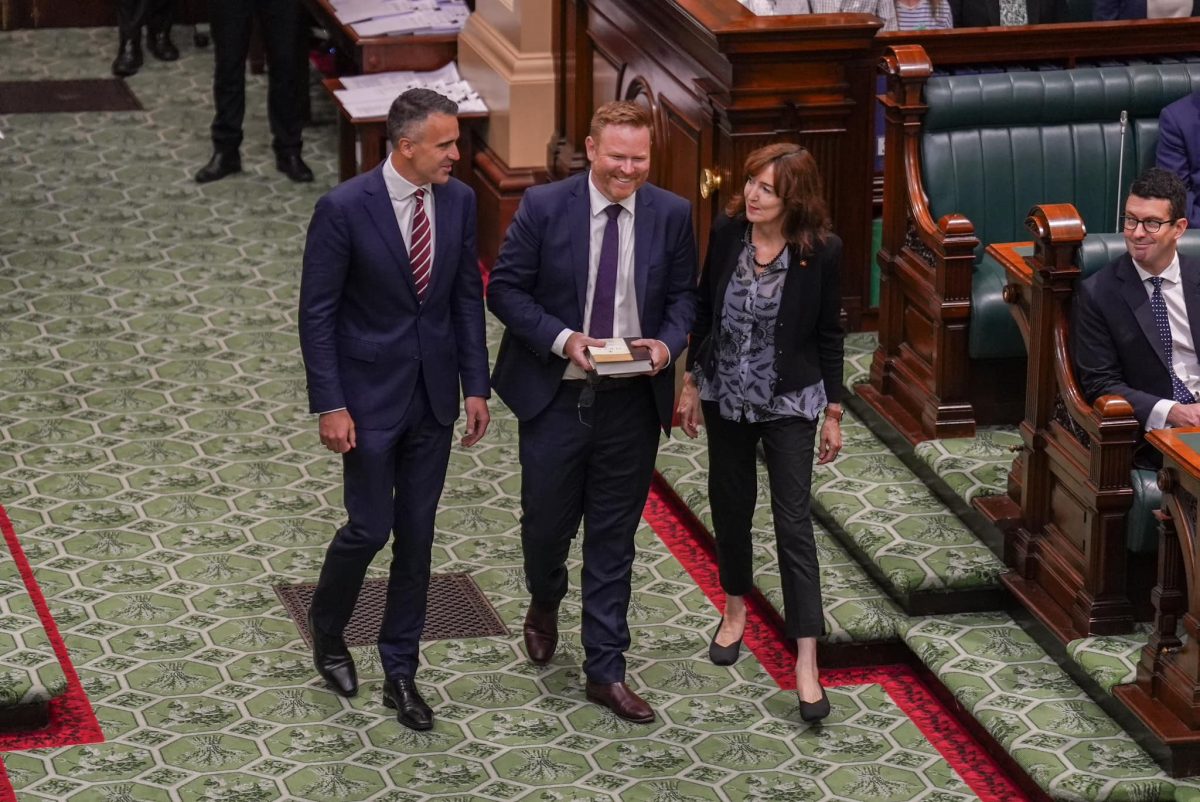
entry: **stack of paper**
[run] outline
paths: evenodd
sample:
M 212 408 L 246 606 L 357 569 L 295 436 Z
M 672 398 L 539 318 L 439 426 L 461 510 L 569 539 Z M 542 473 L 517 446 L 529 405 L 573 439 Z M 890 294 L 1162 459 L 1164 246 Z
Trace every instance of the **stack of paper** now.
M 350 25 L 358 37 L 416 34 L 456 33 L 461 30 L 469 14 L 464 0 L 330 0 L 336 17 L 344 24 Z
M 455 63 L 451 62 L 441 69 L 427 72 L 401 71 L 342 77 L 343 89 L 335 91 L 335 95 L 351 117 L 358 118 L 381 117 L 386 115 L 394 99 L 407 89 L 419 87 L 431 89 L 444 95 L 458 104 L 460 113 L 487 112 L 487 107 L 472 87 L 460 76 Z

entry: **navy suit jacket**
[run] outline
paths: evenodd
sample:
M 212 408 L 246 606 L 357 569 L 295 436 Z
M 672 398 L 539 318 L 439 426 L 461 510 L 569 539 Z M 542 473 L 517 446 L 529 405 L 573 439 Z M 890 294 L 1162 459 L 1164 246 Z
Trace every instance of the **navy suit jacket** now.
M 1156 154 L 1157 165 L 1178 175 L 1187 187 L 1187 202 L 1185 211 L 1190 228 L 1200 228 L 1200 90 L 1167 105 L 1162 111 L 1159 120 L 1159 137 Z
M 588 175 L 587 171 L 557 182 L 527 189 L 488 279 L 488 307 L 506 326 L 492 379 L 496 392 L 522 422 L 533 418 L 548 406 L 556 393 L 568 363 L 550 350 L 563 328 L 582 332 L 588 278 L 590 237 Z M 634 264 L 637 301 L 642 337 L 664 341 L 674 359 L 684 352 L 694 315 L 697 260 L 690 203 L 674 194 L 646 183 L 636 193 L 634 224 Z M 670 431 L 674 390 L 673 372 L 664 370 L 651 379 L 661 424 Z
M 1147 15 L 1147 0 L 1094 0 L 1093 7 L 1093 20 L 1145 19 Z M 1200 16 L 1200 0 L 1193 4 L 1192 16 Z
M 445 185 L 433 185 L 435 216 L 434 262 L 424 302 L 418 302 L 407 252 L 380 167 L 340 184 L 318 200 L 308 231 L 300 292 L 299 331 L 307 378 L 310 411 L 316 413 L 347 407 L 357 427 L 383 429 L 401 421 L 419 377 L 423 379 L 433 417 L 446 426 L 459 417 L 459 382 L 464 396 L 489 396 L 483 310 L 483 288 L 476 255 L 476 210 L 473 190 L 453 178 Z
M 1149 297 L 1129 255 L 1125 254 L 1080 283 L 1074 299 L 1071 344 L 1080 386 L 1089 403 L 1106 394 L 1120 395 L 1130 402 L 1143 429 L 1155 404 L 1162 399 L 1173 397 L 1167 362 L 1150 307 Z M 1200 347 L 1200 260 L 1181 255 L 1180 262 L 1185 301 L 1193 342 Z
M 949 0 L 955 28 L 997 26 L 1001 24 L 999 0 Z M 1042 24 L 1068 21 L 1068 17 L 1066 0 L 1026 0 L 1028 24 Z

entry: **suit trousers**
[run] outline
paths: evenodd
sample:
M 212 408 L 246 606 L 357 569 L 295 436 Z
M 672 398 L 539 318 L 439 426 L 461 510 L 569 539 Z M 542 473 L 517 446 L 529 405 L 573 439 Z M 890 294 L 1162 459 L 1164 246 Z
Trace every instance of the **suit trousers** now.
M 590 406 L 580 406 L 582 382 L 563 382 L 549 406 L 534 418 L 519 425 L 519 448 L 522 471 L 522 542 L 527 586 L 536 605 L 556 607 L 567 592 L 567 559 L 571 543 L 583 520 L 582 615 L 581 635 L 585 653 L 584 672 L 593 682 L 610 683 L 625 680 L 625 652 L 631 643 L 627 620 L 636 532 L 647 497 L 661 430 L 649 378 L 636 378 L 612 384 L 613 389 L 598 389 Z
M 215 58 L 214 87 L 215 115 L 211 129 L 214 150 L 226 152 L 238 150 L 242 142 L 245 105 L 245 73 L 253 16 L 257 13 L 267 56 L 268 76 L 268 116 L 275 154 L 300 153 L 302 121 L 301 92 L 307 90 L 306 76 L 300 73 L 297 49 L 303 46 L 299 0 L 210 0 L 211 22 L 210 26 Z
M 414 677 L 419 659 L 419 638 L 424 627 L 436 509 L 444 487 L 451 442 L 452 426 L 440 424 L 431 412 L 423 382 L 419 381 L 404 417 L 396 426 L 381 430 L 356 428 L 356 447 L 343 455 L 344 501 L 349 520 L 336 533 L 329 546 L 312 601 L 313 618 L 318 629 L 329 634 L 342 633 L 350 619 L 370 562 L 394 534 L 386 604 L 379 640 L 379 652 L 386 677 Z
M 730 421 L 721 417 L 716 402 L 702 402 L 709 452 L 709 493 L 717 547 L 721 587 L 727 595 L 743 596 L 753 589 L 753 548 L 751 528 L 757 494 L 757 444 L 761 441 L 766 460 L 785 615 L 785 636 L 790 639 L 819 636 L 824 633 L 819 568 L 811 516 L 811 484 L 816 421 L 794 416 L 763 422 Z
M 175 19 L 177 0 L 118 0 L 117 9 L 118 26 L 122 40 L 133 38 L 139 34 L 144 26 L 151 34 L 169 30 Z

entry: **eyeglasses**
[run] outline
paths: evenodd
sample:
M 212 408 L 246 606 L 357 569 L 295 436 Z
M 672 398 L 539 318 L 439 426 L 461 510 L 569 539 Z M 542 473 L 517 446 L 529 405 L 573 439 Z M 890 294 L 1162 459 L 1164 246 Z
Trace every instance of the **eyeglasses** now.
M 1164 225 L 1170 225 L 1176 222 L 1178 218 L 1166 221 L 1154 219 L 1141 219 L 1128 215 L 1121 216 L 1121 223 L 1124 229 L 1131 232 L 1135 230 L 1140 223 L 1142 225 L 1146 233 L 1151 234 L 1157 233 Z

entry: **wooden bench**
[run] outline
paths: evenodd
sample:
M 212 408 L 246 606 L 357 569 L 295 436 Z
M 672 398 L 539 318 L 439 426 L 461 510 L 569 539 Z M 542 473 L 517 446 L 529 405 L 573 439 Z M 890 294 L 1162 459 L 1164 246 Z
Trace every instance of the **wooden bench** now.
M 884 208 L 879 345 L 872 364 L 870 385 L 859 386 L 862 397 L 910 439 L 973 436 L 977 424 L 1018 422 L 1024 413 L 1025 345 L 1003 299 L 1004 269 L 986 250 L 988 244 L 1024 239 L 1025 212 L 1036 203 L 1073 202 L 1093 232 L 1114 230 L 1117 203 L 1138 171 L 1154 163 L 1158 113 L 1164 105 L 1200 87 L 1200 62 L 933 76 L 933 66 L 920 45 L 890 47 L 881 67 L 887 76 Z M 1122 111 L 1127 112 L 1122 187 L 1118 187 Z

